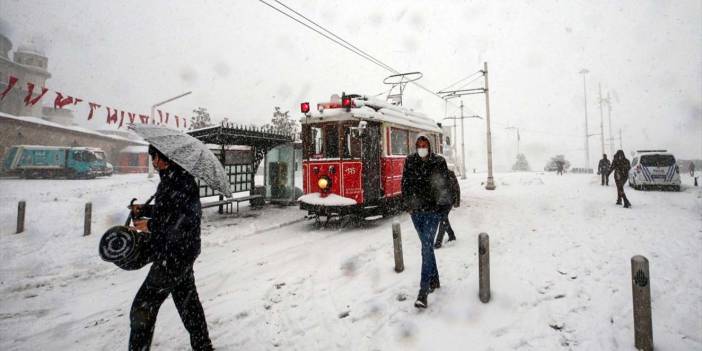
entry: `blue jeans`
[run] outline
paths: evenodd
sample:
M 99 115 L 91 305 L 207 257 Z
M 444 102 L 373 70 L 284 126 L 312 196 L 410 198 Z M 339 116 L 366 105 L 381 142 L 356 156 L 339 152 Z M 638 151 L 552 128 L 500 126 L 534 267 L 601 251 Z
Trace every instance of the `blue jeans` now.
M 419 212 L 411 214 L 411 218 L 416 229 L 422 246 L 421 250 L 422 258 L 422 263 L 420 287 L 421 292 L 428 292 L 431 279 L 439 277 L 434 251 L 434 241 L 438 226 L 442 216 L 441 214 L 432 212 Z

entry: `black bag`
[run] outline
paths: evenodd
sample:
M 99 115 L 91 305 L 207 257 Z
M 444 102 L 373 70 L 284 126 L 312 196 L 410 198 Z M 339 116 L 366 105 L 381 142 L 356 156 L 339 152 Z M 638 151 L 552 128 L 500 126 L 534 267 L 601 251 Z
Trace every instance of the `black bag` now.
M 137 270 L 143 267 L 149 263 L 153 262 L 153 256 L 150 241 L 151 239 L 149 234 L 132 230 L 126 226 L 114 226 L 106 231 L 101 238 L 99 246 L 99 254 L 104 261 L 110 262 L 125 270 Z

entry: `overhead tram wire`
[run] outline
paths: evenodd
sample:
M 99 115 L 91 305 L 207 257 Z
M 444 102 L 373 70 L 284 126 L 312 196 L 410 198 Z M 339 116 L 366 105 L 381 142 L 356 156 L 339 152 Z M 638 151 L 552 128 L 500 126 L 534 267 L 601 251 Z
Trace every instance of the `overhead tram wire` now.
M 440 89 L 440 91 L 444 91 L 449 89 L 461 82 L 474 76 L 475 74 L 482 73 L 482 71 L 477 71 L 473 73 L 463 78 L 462 78 L 446 87 L 442 89 Z M 475 80 L 474 78 L 471 82 Z M 480 77 L 479 75 L 478 78 Z
M 278 0 L 272 0 L 274 1 L 297 15 L 309 22 L 313 24 L 320 29 L 326 32 L 332 36 L 346 44 L 384 67 L 386 69 L 396 74 L 401 73 L 388 65 L 359 48 L 342 38 L 332 32 L 321 25 L 312 20 L 300 13 Z
M 258 1 L 262 3 L 291 19 L 299 23 L 308 28 L 357 55 L 365 59 L 394 74 L 397 74 L 401 73 L 397 70 L 361 50 L 327 29 L 294 10 L 288 6 L 277 0 L 272 0 L 289 10 L 342 41 L 342 43 L 326 34 L 321 32 L 307 24 L 263 0 Z M 443 97 L 413 80 L 411 83 L 423 90 L 443 100 Z M 449 102 L 453 105 L 457 106 L 454 102 Z
M 386 70 L 393 72 L 392 68 L 381 63 L 375 61 L 371 58 L 367 57 L 351 48 L 331 37 L 325 34 L 305 23 L 283 11 L 268 3 L 262 0 L 258 1 L 270 7 L 276 11 L 295 21 L 313 31 L 339 45 L 357 55 L 373 63 Z

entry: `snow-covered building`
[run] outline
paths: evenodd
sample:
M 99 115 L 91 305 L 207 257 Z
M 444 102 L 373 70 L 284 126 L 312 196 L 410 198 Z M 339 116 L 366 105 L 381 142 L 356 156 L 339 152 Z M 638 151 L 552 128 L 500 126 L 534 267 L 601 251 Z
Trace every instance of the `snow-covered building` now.
M 24 116 L 20 117 L 0 112 L 0 156 L 4 155 L 5 151 L 12 145 L 41 145 L 64 146 L 83 146 L 99 148 L 105 151 L 108 161 L 114 164 L 121 150 L 129 146 L 141 146 L 148 145 L 144 142 L 114 135 L 107 135 L 87 128 L 76 126 L 68 126 L 36 117 Z
M 147 145 L 130 145 L 120 151 L 118 157 L 115 170 L 118 173 L 144 173 L 148 172 L 148 168 L 149 158 Z
M 48 59 L 40 50 L 27 46 L 21 46 L 14 52 L 12 60 L 9 55 L 13 45 L 9 38 L 0 33 L 0 91 L 3 91 L 7 86 L 10 75 L 15 77 L 23 84 L 19 84 L 9 92 L 4 99 L 0 100 L 0 112 L 21 116 L 42 116 L 42 106 L 39 104 L 27 106 L 24 102 L 24 98 L 27 94 L 27 87 L 25 83 L 32 83 L 37 87 L 43 87 L 51 75 L 48 71 Z M 34 96 L 38 96 L 42 89 L 35 89 Z

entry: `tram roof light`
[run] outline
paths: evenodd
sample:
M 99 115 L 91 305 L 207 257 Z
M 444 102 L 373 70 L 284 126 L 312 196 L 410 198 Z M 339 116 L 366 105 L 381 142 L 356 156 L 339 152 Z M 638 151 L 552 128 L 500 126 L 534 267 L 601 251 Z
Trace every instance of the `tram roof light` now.
M 349 97 L 343 97 L 342 100 L 342 107 L 348 109 L 350 109 L 351 108 L 353 103 L 351 98 Z

